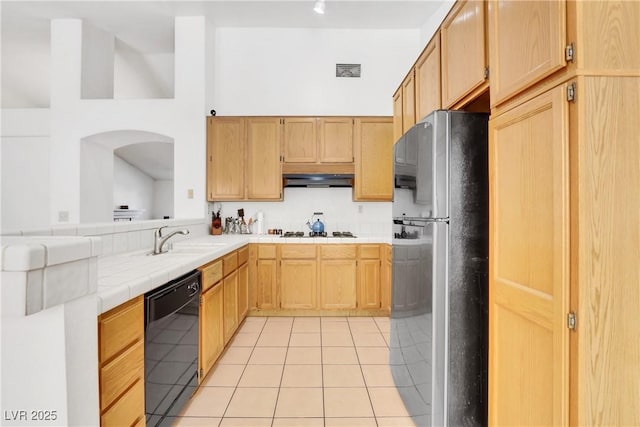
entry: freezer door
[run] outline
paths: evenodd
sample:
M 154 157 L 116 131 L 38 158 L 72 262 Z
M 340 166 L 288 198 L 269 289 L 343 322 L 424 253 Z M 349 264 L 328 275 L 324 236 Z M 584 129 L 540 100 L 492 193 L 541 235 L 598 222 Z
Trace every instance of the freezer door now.
M 449 116 L 447 112 L 439 110 L 432 113 L 417 125 L 417 160 L 416 193 L 415 200 L 417 204 L 424 205 L 429 218 L 449 218 L 449 145 L 448 124 Z

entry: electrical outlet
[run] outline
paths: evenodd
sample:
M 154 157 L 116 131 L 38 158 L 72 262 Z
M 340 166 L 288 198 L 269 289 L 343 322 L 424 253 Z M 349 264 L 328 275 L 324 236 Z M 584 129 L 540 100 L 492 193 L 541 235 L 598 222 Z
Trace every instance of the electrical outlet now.
M 187 195 L 188 199 L 193 199 L 194 197 L 194 193 L 193 189 L 188 189 L 187 191 Z
M 68 222 L 69 220 L 69 212 L 67 211 L 59 211 L 58 214 L 58 221 L 61 222 Z
M 358 205 L 358 213 L 363 213 L 363 205 Z

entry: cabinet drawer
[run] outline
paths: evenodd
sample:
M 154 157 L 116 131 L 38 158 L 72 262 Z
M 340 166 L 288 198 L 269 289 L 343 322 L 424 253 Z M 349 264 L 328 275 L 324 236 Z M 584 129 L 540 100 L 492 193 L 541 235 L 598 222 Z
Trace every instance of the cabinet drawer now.
M 225 277 L 233 271 L 237 269 L 238 261 L 237 251 L 223 257 L 223 271 Z
M 361 245 L 360 248 L 360 258 L 363 259 L 379 259 L 380 257 L 380 249 L 379 245 Z
M 316 245 L 298 244 L 292 244 L 288 245 L 281 245 L 281 258 L 286 259 L 307 259 L 316 257 Z
M 126 389 L 138 379 L 144 378 L 144 342 L 140 340 L 124 352 L 102 368 L 100 372 L 100 382 L 101 410 L 103 410 L 113 403 L 114 400 Z
M 356 259 L 356 245 L 321 245 L 321 255 L 322 259 Z
M 239 266 L 245 264 L 248 260 L 249 255 L 249 251 L 248 246 L 245 246 L 237 251 L 237 258 L 238 256 L 237 265 Z
M 223 264 L 222 260 L 217 260 L 212 263 L 201 269 L 202 275 L 202 293 L 208 289 L 218 282 L 223 278 Z
M 144 425 L 143 421 L 145 416 L 144 410 L 145 406 L 144 385 L 143 379 L 141 377 L 121 398 L 117 400 L 113 406 L 101 416 L 101 427 L 120 426 L 140 425 Z
M 143 295 L 136 299 L 115 308 L 103 314 L 99 318 L 99 328 L 100 346 L 99 359 L 100 363 L 106 362 L 136 340 L 143 337 L 143 326 L 144 312 Z
M 383 249 L 384 253 L 385 259 L 391 261 L 392 259 L 392 250 L 391 245 L 384 245 Z
M 261 259 L 275 259 L 276 257 L 276 246 L 274 245 L 258 245 L 258 258 Z

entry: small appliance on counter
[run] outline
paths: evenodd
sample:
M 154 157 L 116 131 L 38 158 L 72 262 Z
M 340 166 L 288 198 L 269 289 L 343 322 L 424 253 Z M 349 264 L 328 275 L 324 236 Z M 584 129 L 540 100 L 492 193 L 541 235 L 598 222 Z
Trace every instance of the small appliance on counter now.
M 310 236 L 313 237 L 315 236 L 320 237 L 326 237 L 327 235 L 324 229 L 324 224 L 321 220 L 321 217 L 323 217 L 323 212 L 314 212 L 311 220 L 307 221 L 306 225 L 308 226 L 311 231 Z

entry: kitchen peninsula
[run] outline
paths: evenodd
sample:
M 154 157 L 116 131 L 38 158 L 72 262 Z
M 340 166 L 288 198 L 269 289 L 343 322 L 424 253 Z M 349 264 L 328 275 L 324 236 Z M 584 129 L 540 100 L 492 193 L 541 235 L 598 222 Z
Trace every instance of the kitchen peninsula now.
M 389 242 L 389 237 L 372 235 L 350 239 L 346 246 L 344 238 L 323 237 L 286 239 L 271 235 L 233 235 L 207 236 L 207 225 L 201 220 L 168 220 L 167 225 L 191 229 L 190 238 L 177 241 L 168 253 L 150 257 L 151 244 L 107 255 L 103 254 L 102 245 L 132 231 L 94 236 L 8 236 L 3 239 L 2 258 L 2 310 L 3 345 L 15 351 L 3 352 L 3 370 L 2 385 L 7 410 L 33 409 L 55 411 L 55 419 L 45 420 L 42 425 L 73 424 L 98 425 L 100 417 L 98 342 L 98 316 L 126 303 L 167 282 L 244 247 L 257 254 L 260 247 L 278 248 L 273 260 L 280 259 L 281 248 L 310 247 L 348 247 L 355 255 L 360 248 L 384 248 Z M 249 293 L 250 314 L 259 314 L 256 276 L 251 265 Z M 125 230 L 130 224 L 109 225 L 111 232 Z M 357 311 L 350 308 L 336 313 L 356 315 Z M 158 227 L 162 221 L 150 221 L 145 227 Z M 276 310 L 266 310 L 263 314 L 277 315 Z M 301 310 L 297 314 L 308 315 L 313 311 Z M 47 354 L 47 364 L 42 363 L 42 354 Z M 384 260 L 375 260 L 376 266 L 381 266 Z M 275 295 L 283 295 L 277 286 Z M 149 234 L 149 229 L 136 232 Z M 373 294 L 380 296 L 380 287 Z M 59 384 L 66 384 L 63 393 Z M 330 314 L 333 310 L 324 310 L 324 314 Z M 319 308 L 313 314 L 322 314 Z M 379 296 L 376 309 L 380 309 Z

